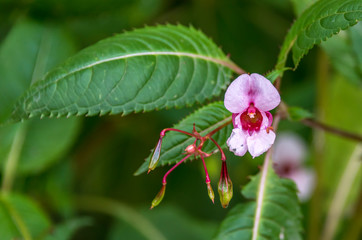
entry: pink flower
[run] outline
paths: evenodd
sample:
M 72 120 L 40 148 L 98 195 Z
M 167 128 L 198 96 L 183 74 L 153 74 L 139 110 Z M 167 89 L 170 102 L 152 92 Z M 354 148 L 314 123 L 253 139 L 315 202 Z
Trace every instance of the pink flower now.
M 305 144 L 299 136 L 292 133 L 280 133 L 276 142 L 273 153 L 273 166 L 277 174 L 281 177 L 287 178 L 293 180 L 296 184 L 299 191 L 298 196 L 301 201 L 305 201 L 309 199 L 313 191 L 315 184 L 315 172 L 311 169 L 309 169 L 303 166 L 303 163 L 305 159 L 307 150 Z
M 268 112 L 278 106 L 280 102 L 280 96 L 276 88 L 271 83 L 269 80 L 258 74 L 254 73 L 250 75 L 244 74 L 233 81 L 228 88 L 225 94 L 224 105 L 232 113 L 232 117 L 234 128 L 227 142 L 230 150 L 236 154 L 234 155 L 243 156 L 248 150 L 254 158 L 259 156 L 268 150 L 274 142 L 275 138 L 275 134 L 272 130 L 271 124 L 273 120 L 272 115 Z

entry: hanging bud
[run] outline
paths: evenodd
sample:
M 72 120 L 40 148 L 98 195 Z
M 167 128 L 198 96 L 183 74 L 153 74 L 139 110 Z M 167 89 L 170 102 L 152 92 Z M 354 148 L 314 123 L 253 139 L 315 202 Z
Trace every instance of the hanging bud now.
M 162 138 L 161 136 L 157 144 L 152 153 L 151 158 L 149 164 L 148 171 L 147 173 L 155 169 L 159 161 L 160 157 L 161 148 L 162 142 Z
M 166 187 L 166 184 L 164 184 L 161 189 L 152 202 L 150 209 L 152 209 L 158 205 L 159 205 L 159 204 L 162 200 L 164 196 Z
M 210 183 L 210 182 L 205 183 L 207 184 L 208 195 L 212 202 L 214 203 L 214 192 Z
M 219 195 L 220 197 L 220 201 L 222 205 L 223 208 L 226 208 L 228 206 L 231 199 L 233 195 L 233 189 L 231 180 L 228 174 L 227 169 L 226 162 L 224 161 L 222 161 L 222 166 L 220 178 L 218 188 Z

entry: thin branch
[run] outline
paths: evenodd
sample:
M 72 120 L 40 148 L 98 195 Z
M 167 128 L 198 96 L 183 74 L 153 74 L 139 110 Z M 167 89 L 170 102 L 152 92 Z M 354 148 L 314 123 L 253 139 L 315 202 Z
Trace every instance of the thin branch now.
M 334 236 L 343 216 L 343 211 L 345 210 L 345 206 L 352 186 L 356 179 L 361 168 L 361 163 L 360 163 L 362 152 L 362 145 L 357 145 L 349 160 L 339 181 L 339 183 L 332 199 L 326 220 L 322 237 L 321 240 L 331 240 Z
M 229 68 L 235 72 L 236 73 L 240 75 L 246 73 L 246 71 L 241 68 L 236 64 L 230 60 L 229 61 L 225 61 L 219 60 L 220 61 L 216 61 L 216 62 L 221 64 Z
M 359 142 L 362 142 L 362 136 L 361 136 L 357 134 L 345 131 L 319 122 L 315 120 L 311 119 L 304 119 L 300 122 L 307 126 L 314 128 L 317 128 L 340 136 L 346 138 Z
M 15 176 L 16 176 L 16 172 L 18 165 L 18 163 L 23 146 L 25 140 L 27 124 L 25 123 L 19 123 L 17 127 L 16 133 L 13 139 L 13 140 L 10 151 L 5 162 L 5 165 L 3 175 L 3 180 L 1 189 L 3 192 L 7 192 L 11 190 Z

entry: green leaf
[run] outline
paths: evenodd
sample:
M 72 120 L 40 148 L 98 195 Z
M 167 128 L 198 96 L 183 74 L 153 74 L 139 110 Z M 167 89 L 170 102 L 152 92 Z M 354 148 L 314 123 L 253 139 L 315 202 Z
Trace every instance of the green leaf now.
M 358 68 L 361 74 L 362 70 L 362 43 L 361 45 L 362 37 L 362 23 L 358 23 L 354 28 L 350 29 L 349 33 L 351 37 L 353 51 L 357 58 Z
M 294 8 L 295 14 L 298 16 L 300 16 L 303 12 L 305 10 L 310 6 L 318 0 L 290 0 Z
M 337 35 L 333 37 L 328 41 L 322 43 L 321 45 L 328 55 L 330 61 L 335 69 L 347 78 L 345 79 L 356 84 L 362 84 L 362 48 L 360 47 L 362 40 L 362 24 L 358 23 L 357 25 L 347 31 L 343 31 Z
M 280 52 L 276 66 L 276 69 L 283 69 L 285 66 L 288 54 L 291 49 L 293 53 L 293 61 L 296 69 L 302 57 L 316 44 L 319 44 L 323 39 L 323 41 L 342 30 L 347 28 L 355 24 L 362 19 L 362 0 L 320 0 L 307 9 L 303 13 L 292 26 L 285 39 Z
M 0 194 L 0 239 L 37 239 L 45 233 L 50 227 L 50 223 L 47 217 L 39 207 L 32 201 L 28 198 L 24 196 L 16 194 Z
M 188 239 L 207 240 L 212 239 L 214 233 L 217 226 L 212 222 L 199 220 L 187 215 L 185 211 L 176 207 L 166 205 L 156 210 L 158 211 L 141 210 L 141 214 L 150 222 L 154 224 L 156 228 L 162 233 L 162 237 L 149 235 L 147 237 L 138 232 L 132 225 L 128 224 L 123 221 L 119 221 L 112 226 L 108 239 L 109 240 L 129 239 L 136 240 L 159 240 L 163 239 L 182 240 Z
M 290 68 L 284 67 L 286 68 L 278 69 L 274 70 L 270 72 L 266 75 L 266 78 L 272 82 L 270 83 L 274 83 L 278 77 L 283 75 L 283 73 L 287 70 L 291 70 L 291 68 Z
M 326 132 L 324 138 L 316 139 L 324 142 L 323 151 L 318 156 L 318 160 L 323 162 L 318 174 L 319 177 L 320 191 L 324 193 L 320 196 L 322 201 L 319 206 L 323 206 L 316 214 L 322 216 L 327 213 L 326 221 L 323 228 L 323 234 L 326 240 L 332 236 L 339 236 L 339 229 L 342 224 L 346 214 L 349 214 L 350 206 L 356 206 L 359 200 L 362 187 L 362 170 L 361 159 L 362 149 L 361 144 Z M 358 134 L 362 135 L 362 111 L 361 104 L 362 100 L 361 89 L 352 84 L 341 76 L 337 76 L 329 80 L 330 85 L 326 86 L 328 95 L 322 100 L 327 104 L 323 107 L 324 113 L 324 117 L 323 121 L 330 125 Z M 355 212 L 350 214 L 359 214 Z M 327 176 L 334 176 L 332 178 Z
M 172 127 L 188 132 L 192 132 L 194 122 L 197 130 L 203 136 L 220 126 L 228 122 L 231 122 L 231 114 L 224 106 L 223 102 L 217 102 L 208 105 L 198 110 L 187 117 L 174 126 Z M 163 166 L 167 164 L 175 163 L 182 159 L 185 148 L 189 145 L 193 143 L 195 139 L 187 135 L 176 132 L 167 132 L 163 139 L 161 151 L 161 156 L 159 161 L 159 165 Z M 212 136 L 215 141 L 219 143 L 222 148 L 226 148 L 226 139 L 230 136 L 232 129 L 232 124 L 230 124 L 223 128 Z M 203 147 L 203 151 L 209 153 L 217 149 L 215 145 L 211 141 L 207 141 Z M 150 155 L 146 160 L 146 161 L 135 173 L 136 176 L 146 171 L 147 171 L 150 159 Z
M 0 120 L 7 117 L 12 105 L 16 100 L 27 88 L 47 71 L 63 60 L 74 51 L 74 45 L 65 32 L 55 26 L 47 26 L 35 22 L 22 20 L 18 22 L 10 32 L 1 46 L 0 51 L 0 70 L 2 77 L 0 84 Z M 24 139 L 16 154 L 19 159 L 19 165 L 17 169 L 21 174 L 37 173 L 61 157 L 63 153 L 67 151 L 72 144 L 78 132 L 80 123 L 80 119 L 65 119 L 59 120 L 55 119 L 43 121 L 35 119 L 25 124 L 5 125 L 0 127 L 0 165 L 3 167 L 13 145 L 14 140 L 21 125 L 24 130 L 21 137 Z
M 166 26 L 148 27 L 121 34 L 101 41 L 94 45 L 85 49 L 45 76 L 43 80 L 34 85 L 16 104 L 11 119 L 17 121 L 37 116 L 48 116 L 97 115 L 138 112 L 173 107 L 180 107 L 203 101 L 219 94 L 226 87 L 232 72 L 226 65 L 230 67 L 231 63 L 217 46 L 203 34 L 191 27 L 166 25 Z
M 29 87 L 33 83 L 45 73 L 59 63 L 63 61 L 75 51 L 74 44 L 63 30 L 54 26 L 47 26 L 35 22 L 23 20 L 16 23 L 2 43 L 0 49 L 0 70 L 1 74 L 0 89 L 0 122 L 4 121 L 10 114 L 14 103 Z
M 298 203 L 298 199 L 296 193 L 296 186 L 291 180 L 279 178 L 274 172 L 270 163 L 265 171 L 265 168 L 257 175 L 251 178 L 251 182 L 244 187 L 242 194 L 247 198 L 253 200 L 247 203 L 238 205 L 231 210 L 220 226 L 216 239 L 241 239 L 260 240 L 275 239 L 296 240 L 301 239 L 301 211 Z
M 35 174 L 46 168 L 65 154 L 68 149 L 72 146 L 79 131 L 80 123 L 79 119 L 72 118 L 74 119 L 42 119 L 44 120 L 32 119 L 30 122 L 4 126 L 0 128 L 0 166 L 3 167 L 12 147 L 14 139 L 22 124 L 25 129 L 23 134 L 25 139 L 19 151 L 19 165 L 16 170 L 20 174 Z
M 68 220 L 63 223 L 56 226 L 50 235 L 46 236 L 43 240 L 70 240 L 76 231 L 81 228 L 87 226 L 89 226 L 92 222 L 90 218 L 85 217 L 83 218 L 77 218 Z
M 308 118 L 312 118 L 313 116 L 313 114 L 306 110 L 302 108 L 298 107 L 288 107 L 288 118 L 293 121 L 299 121 Z

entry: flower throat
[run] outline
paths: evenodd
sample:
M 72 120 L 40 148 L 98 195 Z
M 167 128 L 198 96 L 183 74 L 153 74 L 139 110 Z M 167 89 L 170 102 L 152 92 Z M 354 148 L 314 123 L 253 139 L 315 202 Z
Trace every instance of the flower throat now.
M 246 111 L 243 112 L 240 117 L 240 121 L 242 126 L 242 129 L 248 131 L 250 135 L 255 131 L 258 132 L 260 129 L 261 124 L 263 120 L 263 117 L 260 111 L 256 108 L 255 108 L 253 103 L 251 103 Z

